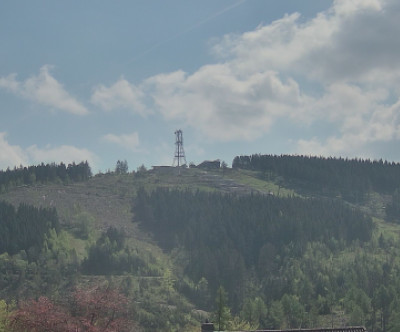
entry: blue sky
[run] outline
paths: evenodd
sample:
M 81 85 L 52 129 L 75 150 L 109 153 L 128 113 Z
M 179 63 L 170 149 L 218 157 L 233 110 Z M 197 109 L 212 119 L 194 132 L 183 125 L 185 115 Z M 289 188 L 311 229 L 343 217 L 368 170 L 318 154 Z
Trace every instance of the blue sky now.
M 400 5 L 397 0 L 352 0 L 332 1 L 308 0 L 172 1 L 10 1 L 0 2 L 0 169 L 44 162 L 66 162 L 89 160 L 94 172 L 114 169 L 117 160 L 127 160 L 131 171 L 143 164 L 147 167 L 173 164 L 175 129 L 182 129 L 187 162 L 198 163 L 204 160 L 221 159 L 229 164 L 236 155 L 257 153 L 268 154 L 298 154 L 370 158 L 399 161 L 400 112 Z

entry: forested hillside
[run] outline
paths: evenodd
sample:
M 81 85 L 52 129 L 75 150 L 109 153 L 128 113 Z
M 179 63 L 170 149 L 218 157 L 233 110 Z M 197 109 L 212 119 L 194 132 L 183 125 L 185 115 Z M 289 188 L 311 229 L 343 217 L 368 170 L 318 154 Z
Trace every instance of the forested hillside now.
M 289 287 L 286 278 L 276 274 L 276 268 L 284 265 L 285 260 L 300 258 L 311 243 L 325 244 L 330 251 L 335 252 L 342 250 L 354 242 L 365 243 L 371 239 L 373 225 L 371 218 L 364 216 L 361 212 L 338 201 L 322 199 L 304 199 L 296 197 L 281 198 L 272 196 L 254 195 L 240 197 L 215 193 L 196 192 L 159 189 L 148 194 L 143 190 L 139 190 L 134 206 L 135 218 L 141 222 L 142 227 L 154 234 L 157 241 L 163 248 L 170 250 L 184 248 L 188 260 L 182 262 L 185 273 L 197 284 L 204 277 L 211 292 L 202 296 L 209 297 L 216 292 L 219 286 L 223 285 L 231 296 L 230 306 L 237 311 L 248 295 L 245 288 L 258 287 L 264 288 L 262 294 L 265 301 L 270 302 L 283 296 L 278 291 Z M 310 308 L 318 297 L 325 295 L 325 290 L 317 288 L 313 295 L 308 295 L 308 303 L 302 303 Z M 261 283 L 269 280 L 277 280 L 277 284 L 272 288 Z M 203 310 L 212 306 L 212 302 L 203 302 Z M 198 295 L 194 290 L 192 301 L 198 300 Z
M 207 169 L 189 168 L 178 171 L 172 168 L 147 170 L 143 167 L 131 173 L 119 162 L 114 172 L 92 176 L 88 163 L 67 166 L 51 164 L 4 171 L 0 204 L 0 331 L 50 330 L 68 332 L 72 325 L 76 331 L 85 331 L 90 327 L 94 331 L 199 331 L 201 322 L 207 319 L 217 322 L 220 329 L 239 330 L 362 325 L 375 332 L 396 332 L 400 330 L 400 230 L 398 223 L 400 207 L 399 165 L 394 163 L 288 156 L 258 156 L 234 158 L 233 168 Z
M 297 312 L 290 314 L 291 318 L 284 318 L 284 310 L 282 306 L 281 318 L 267 315 L 267 308 L 263 317 L 250 318 L 254 326 L 271 326 L 277 328 L 284 325 L 294 328 L 302 324 L 306 326 L 314 325 L 316 317 L 330 312 L 329 296 L 333 293 L 340 298 L 346 297 L 346 288 L 357 287 L 361 285 L 348 284 L 344 275 L 332 275 L 322 267 L 326 262 L 321 261 L 350 247 L 364 246 L 370 242 L 373 229 L 373 224 L 371 218 L 338 200 L 318 199 L 307 199 L 296 197 L 279 197 L 256 194 L 245 196 L 239 196 L 205 192 L 180 191 L 160 188 L 150 193 L 140 189 L 134 204 L 135 218 L 144 229 L 151 232 L 162 247 L 170 251 L 180 251 L 184 258 L 179 261 L 179 265 L 194 284 L 180 283 L 181 291 L 200 307 L 205 310 L 213 306 L 213 294 L 217 294 L 218 287 L 223 286 L 229 295 L 229 304 L 233 312 L 240 313 L 248 320 L 245 305 L 257 300 L 265 306 L 272 303 L 280 303 L 283 307 L 285 300 L 298 305 Z M 309 258 L 307 270 L 297 264 L 304 264 L 304 254 Z M 308 255 L 324 255 L 316 260 Z M 305 314 L 310 311 L 314 313 L 315 318 Z M 200 283 L 203 288 L 200 292 Z
M 278 155 L 264 155 L 257 154 L 249 156 L 238 156 L 233 160 L 232 167 L 239 168 L 248 169 L 261 172 L 263 176 L 267 179 L 274 176 L 281 176 L 284 181 L 291 185 L 297 185 L 311 193 L 318 194 L 328 194 L 332 196 L 340 195 L 346 200 L 357 203 L 362 203 L 365 199 L 369 191 L 375 191 L 384 194 L 393 194 L 400 186 L 400 164 L 381 160 L 377 161 L 358 159 L 329 158 L 305 156 Z

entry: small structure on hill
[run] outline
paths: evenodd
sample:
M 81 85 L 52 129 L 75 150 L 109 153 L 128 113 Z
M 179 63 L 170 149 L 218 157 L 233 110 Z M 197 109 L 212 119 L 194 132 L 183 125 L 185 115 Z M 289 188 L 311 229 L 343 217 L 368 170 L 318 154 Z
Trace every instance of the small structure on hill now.
M 172 173 L 174 170 L 175 169 L 171 166 L 152 166 L 152 170 L 158 172 L 156 173 L 167 174 Z
M 179 167 L 187 164 L 184 150 L 183 145 L 183 133 L 181 129 L 175 131 L 175 135 L 176 139 L 175 143 L 176 147 L 174 157 L 173 166 L 175 166 Z
M 220 160 L 216 160 L 212 161 L 204 161 L 198 165 L 197 164 L 197 168 L 204 169 L 219 169 L 221 167 L 221 163 Z

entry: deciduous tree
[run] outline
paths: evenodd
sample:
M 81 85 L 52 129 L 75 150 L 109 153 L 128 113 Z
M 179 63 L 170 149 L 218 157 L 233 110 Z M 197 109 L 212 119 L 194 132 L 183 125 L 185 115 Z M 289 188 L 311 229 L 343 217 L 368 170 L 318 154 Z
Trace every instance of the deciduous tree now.
M 128 299 L 116 290 L 109 288 L 104 288 L 96 287 L 89 289 L 82 289 L 76 290 L 73 294 L 71 304 L 62 306 L 55 304 L 46 297 L 41 297 L 37 300 L 32 300 L 21 303 L 19 307 L 11 316 L 8 323 L 8 331 L 19 332 L 24 332 L 28 331 L 33 332 L 126 332 L 135 330 L 135 324 L 129 319 L 128 304 Z

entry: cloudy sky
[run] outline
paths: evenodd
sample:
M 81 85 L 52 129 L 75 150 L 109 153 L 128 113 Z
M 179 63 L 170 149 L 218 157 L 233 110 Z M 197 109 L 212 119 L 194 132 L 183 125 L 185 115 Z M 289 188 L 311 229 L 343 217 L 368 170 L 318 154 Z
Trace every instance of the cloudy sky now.
M 297 154 L 354 157 L 400 161 L 400 2 L 396 0 L 278 0 L 213 0 L 191 1 L 184 0 L 58 1 L 0 1 L 0 169 L 44 162 L 66 162 L 88 160 L 95 172 L 114 168 L 117 160 L 127 160 L 131 171 L 143 164 L 147 167 L 172 164 L 175 147 L 174 130 L 182 128 L 187 162 L 198 163 L 204 160 L 220 159 L 230 164 L 236 155 L 259 153 L 266 154 Z

